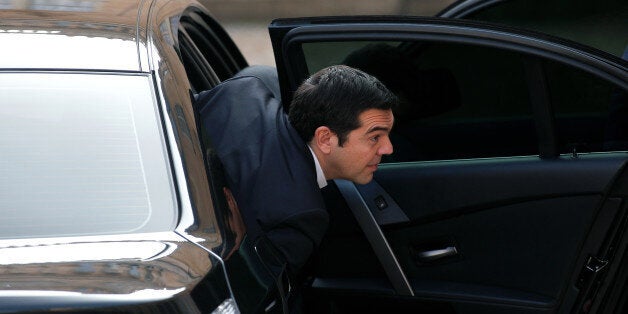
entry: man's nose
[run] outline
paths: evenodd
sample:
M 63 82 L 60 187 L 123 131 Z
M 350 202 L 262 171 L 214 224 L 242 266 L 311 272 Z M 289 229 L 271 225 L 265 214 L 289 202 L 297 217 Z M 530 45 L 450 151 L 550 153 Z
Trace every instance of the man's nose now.
M 378 154 L 381 155 L 389 155 L 393 153 L 393 146 L 391 142 L 389 136 L 388 138 L 386 135 L 385 140 L 380 147 L 378 151 Z

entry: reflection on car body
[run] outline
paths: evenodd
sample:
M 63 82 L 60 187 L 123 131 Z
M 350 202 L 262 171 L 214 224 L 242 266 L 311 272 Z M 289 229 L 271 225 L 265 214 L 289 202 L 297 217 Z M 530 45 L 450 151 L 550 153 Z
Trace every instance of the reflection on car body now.
M 527 12 L 539 2 L 505 1 L 457 1 L 435 19 L 406 16 L 278 19 L 269 25 L 284 104 L 304 77 L 327 65 L 343 63 L 375 46 L 393 50 L 405 59 L 408 66 L 392 61 L 393 74 L 386 81 L 401 78 L 408 107 L 397 113 L 399 122 L 391 134 L 396 152 L 379 166 L 372 184 L 361 186 L 333 181 L 324 192 L 332 226 L 308 268 L 303 296 L 306 312 L 547 313 L 622 312 L 628 308 L 626 259 L 628 198 L 627 61 L 622 58 L 626 35 L 599 42 L 599 29 L 625 30 L 627 6 L 623 1 L 607 0 L 587 12 L 585 3 L 573 2 L 558 23 L 609 20 L 609 24 L 574 33 L 531 19 Z M 222 170 L 198 121 L 192 96 L 250 68 L 236 46 L 204 6 L 194 0 L 109 0 L 58 4 L 54 1 L 8 2 L 0 12 L 0 113 L 5 120 L 0 127 L 0 177 L 0 312 L 64 311 L 71 312 L 241 313 L 282 312 L 288 278 L 273 278 L 264 268 L 264 247 L 249 242 L 224 182 Z M 352 64 L 378 77 L 379 57 Z M 553 0 L 547 6 L 548 19 L 563 3 Z

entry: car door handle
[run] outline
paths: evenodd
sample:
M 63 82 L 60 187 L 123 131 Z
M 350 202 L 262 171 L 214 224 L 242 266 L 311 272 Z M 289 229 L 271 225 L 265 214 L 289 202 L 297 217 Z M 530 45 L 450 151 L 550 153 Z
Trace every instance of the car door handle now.
M 417 258 L 420 262 L 432 262 L 440 259 L 457 255 L 458 251 L 455 246 L 449 246 L 442 249 L 422 251 L 415 254 Z

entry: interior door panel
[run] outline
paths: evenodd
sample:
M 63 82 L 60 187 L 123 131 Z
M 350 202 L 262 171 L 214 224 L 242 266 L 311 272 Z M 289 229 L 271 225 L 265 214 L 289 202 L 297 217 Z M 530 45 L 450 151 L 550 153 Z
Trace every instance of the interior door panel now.
M 542 313 L 556 310 L 564 293 L 565 285 L 577 270 L 576 263 L 592 225 L 604 203 L 605 197 L 626 161 L 625 154 L 592 154 L 575 158 L 570 157 L 548 160 L 532 157 L 503 158 L 466 161 L 423 162 L 381 165 L 371 185 L 379 185 L 382 190 L 362 186 L 358 188 L 363 199 L 374 200 L 384 195 L 393 199 L 410 220 L 391 224 L 384 222 L 383 230 L 414 292 L 413 302 L 400 301 L 375 263 L 368 272 L 355 264 L 361 261 L 376 259 L 357 227 L 347 227 L 356 221 L 348 218 L 334 224 L 319 253 L 317 278 L 312 288 L 332 299 L 334 304 L 350 312 L 361 309 L 347 302 L 346 295 L 377 295 L 379 304 L 404 302 L 408 311 L 422 308 L 431 302 L 448 305 L 457 313 L 509 312 L 516 310 L 522 313 Z M 441 250 L 452 246 L 456 248 L 457 254 L 434 260 L 421 260 L 421 252 Z M 341 198 L 328 197 L 328 208 L 338 216 L 346 205 Z M 619 208 L 620 202 L 610 199 L 605 206 L 604 216 L 612 216 Z M 369 202 L 373 213 L 387 211 L 374 206 L 375 202 Z
M 599 154 L 574 158 L 569 157 L 549 160 L 541 159 L 537 157 L 522 157 L 417 163 L 383 164 L 375 174 L 377 183 L 384 188 L 404 211 L 411 221 L 422 221 L 434 216 L 449 216 L 466 211 L 481 210 L 515 203 L 568 196 L 599 194 L 603 192 L 626 160 L 624 155 Z

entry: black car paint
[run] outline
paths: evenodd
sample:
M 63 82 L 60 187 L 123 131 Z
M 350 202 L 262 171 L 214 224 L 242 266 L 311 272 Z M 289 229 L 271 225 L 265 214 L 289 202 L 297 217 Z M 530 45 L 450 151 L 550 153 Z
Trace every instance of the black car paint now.
M 586 266 L 587 254 L 597 250 L 614 218 L 626 210 L 625 152 L 580 156 L 556 156 L 556 151 L 548 150 L 543 158 L 523 157 L 518 159 L 474 160 L 382 165 L 375 178 L 381 189 L 360 189 L 367 204 L 373 199 L 372 191 L 384 191 L 408 217 L 381 225 L 410 280 L 415 298 L 397 296 L 349 210 L 331 185 L 326 194 L 332 216 L 332 228 L 315 261 L 313 285 L 304 297 L 316 305 L 313 311 L 352 310 L 390 312 L 472 313 L 499 312 L 570 312 L 558 303 L 574 300 L 578 292 L 571 284 L 583 278 L 578 271 Z M 157 233 L 0 241 L 0 256 L 12 256 L 0 266 L 0 312 L 39 311 L 128 312 L 210 312 L 226 299 L 235 299 L 241 311 L 264 311 L 272 285 L 245 255 L 226 261 L 226 238 L 235 236 L 221 216 L 226 209 L 218 205 L 219 190 L 212 186 L 203 144 L 189 91 L 204 89 L 247 65 L 238 50 L 215 20 L 209 20 L 219 39 L 233 57 L 221 72 L 207 70 L 198 76 L 191 74 L 191 59 L 184 59 L 177 26 L 181 19 L 190 23 L 209 13 L 197 2 L 154 0 L 126 4 L 134 13 L 113 24 L 81 22 L 96 17 L 97 12 L 54 22 L 54 14 L 37 12 L 32 16 L 3 17 L 2 25 L 13 28 L 58 30 L 66 24 L 68 37 L 80 35 L 83 28 L 92 36 L 135 41 L 138 52 L 131 57 L 131 67 L 117 68 L 97 63 L 88 69 L 70 64 L 58 69 L 55 58 L 47 59 L 48 65 L 35 67 L 24 66 L 3 68 L 0 72 L 46 72 L 67 71 L 150 75 L 154 82 L 165 136 L 164 144 L 169 153 L 179 218 L 176 228 Z M 291 87 L 306 74 L 298 53 L 281 43 L 285 33 L 307 23 L 314 39 L 327 28 L 325 39 L 403 38 L 412 27 L 396 25 L 419 21 L 428 26 L 439 25 L 459 31 L 474 23 L 396 17 L 368 18 L 375 26 L 357 27 L 362 18 L 325 18 L 277 21 L 271 31 L 281 83 Z M 567 56 L 569 62 L 626 87 L 626 63 L 620 59 L 602 56 L 596 51 L 578 46 L 569 55 L 560 39 L 532 34 L 546 43 L 540 48 L 532 39 L 502 45 L 544 56 Z M 458 246 L 463 254 L 433 266 L 416 260 L 416 252 L 445 244 Z M 541 258 L 546 253 L 551 254 L 561 240 L 577 237 L 590 229 L 592 233 L 560 251 L 566 254 L 546 264 Z M 484 31 L 506 36 L 512 29 L 493 25 Z M 493 259 L 494 250 L 475 250 L 488 242 L 502 252 Z M 97 258 L 85 254 L 85 247 L 93 248 L 103 255 Z M 53 260 L 46 252 L 65 252 L 63 260 Z M 98 25 L 107 26 L 117 31 L 104 35 Z M 529 214 L 527 205 L 543 203 Z M 544 220 L 554 208 L 562 213 Z M 284 101 L 289 101 L 290 90 L 283 88 Z M 130 248 L 124 255 L 110 248 Z M 517 232 L 526 233 L 530 238 L 512 236 Z M 338 37 L 335 33 L 360 29 Z M 545 50 L 555 42 L 559 50 Z M 46 59 L 46 49 L 41 49 L 39 57 Z M 546 278 L 538 269 L 550 272 Z M 570 284 L 560 285 L 567 276 Z M 337 24 L 332 28 L 317 24 Z M 620 224 L 616 227 L 620 232 L 626 228 Z M 203 75 L 209 78 L 199 84 Z M 490 228 L 505 223 L 503 228 Z
M 5 58 L 0 72 L 57 73 L 93 73 L 115 75 L 137 75 L 153 77 L 155 101 L 158 105 L 163 129 L 163 149 L 170 155 L 171 187 L 177 194 L 175 212 L 178 218 L 172 229 L 154 233 L 56 237 L 0 240 L 0 283 L 0 312 L 56 311 L 117 312 L 185 312 L 212 311 L 222 303 L 233 299 L 223 261 L 227 251 L 225 239 L 232 232 L 226 221 L 221 220 L 215 211 L 213 197 L 209 192 L 209 182 L 195 122 L 193 104 L 188 92 L 182 92 L 190 89 L 188 78 L 178 55 L 177 24 L 182 15 L 192 10 L 209 16 L 207 10 L 196 1 L 113 1 L 97 3 L 91 12 L 2 10 L 2 28 L 4 32 L 3 47 L 19 47 L 23 42 L 12 42 L 12 34 L 36 34 L 53 38 L 66 38 L 75 44 L 66 46 L 52 46 L 24 52 L 25 62 L 11 64 L 11 60 Z M 125 60 L 93 59 L 88 66 L 83 61 L 95 47 L 83 46 L 94 39 L 111 45 L 113 53 L 123 40 L 134 48 L 125 50 Z M 221 28 L 218 32 L 237 60 L 244 60 Z M 50 52 L 57 50 L 72 55 L 84 51 L 75 58 L 61 62 Z M 237 304 L 226 302 L 227 306 L 237 309 Z

